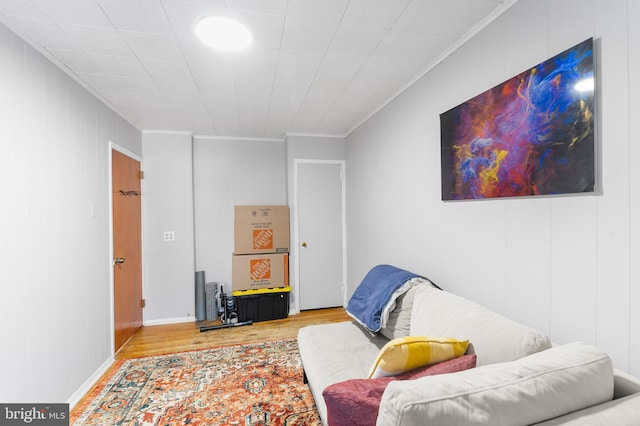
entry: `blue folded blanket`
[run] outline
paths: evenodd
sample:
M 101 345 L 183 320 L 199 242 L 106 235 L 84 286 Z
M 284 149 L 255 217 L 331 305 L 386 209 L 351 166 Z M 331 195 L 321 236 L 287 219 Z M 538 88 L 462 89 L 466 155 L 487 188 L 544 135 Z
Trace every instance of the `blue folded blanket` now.
M 378 265 L 371 269 L 364 278 L 353 294 L 347 306 L 347 313 L 370 332 L 375 333 L 381 329 L 381 316 L 383 309 L 394 293 L 408 281 L 415 277 L 425 278 L 413 273 L 390 265 Z

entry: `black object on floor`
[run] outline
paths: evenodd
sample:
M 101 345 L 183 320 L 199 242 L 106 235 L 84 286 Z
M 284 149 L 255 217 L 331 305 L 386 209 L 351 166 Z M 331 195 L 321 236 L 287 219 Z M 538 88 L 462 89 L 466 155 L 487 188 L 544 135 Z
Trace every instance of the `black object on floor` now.
M 218 325 L 210 326 L 201 326 L 200 328 L 200 332 L 221 329 L 225 328 L 241 326 L 250 325 L 254 322 L 251 321 L 246 321 L 242 322 L 232 323 L 227 323 Z

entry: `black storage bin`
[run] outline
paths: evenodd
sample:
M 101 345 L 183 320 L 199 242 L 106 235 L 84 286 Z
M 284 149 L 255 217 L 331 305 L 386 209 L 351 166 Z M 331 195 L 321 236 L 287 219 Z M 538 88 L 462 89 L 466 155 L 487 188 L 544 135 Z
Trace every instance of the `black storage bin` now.
M 238 291 L 233 292 L 234 303 L 236 308 L 239 322 L 251 321 L 256 322 L 287 318 L 289 311 L 289 301 L 290 287 L 254 290 Z

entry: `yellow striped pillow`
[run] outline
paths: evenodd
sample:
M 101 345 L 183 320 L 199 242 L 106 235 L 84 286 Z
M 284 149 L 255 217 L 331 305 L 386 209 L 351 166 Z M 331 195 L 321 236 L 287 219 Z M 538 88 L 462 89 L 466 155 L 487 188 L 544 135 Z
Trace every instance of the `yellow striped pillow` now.
M 388 342 L 380 351 L 369 373 L 369 378 L 376 378 L 388 376 L 392 376 L 421 367 L 449 360 L 464 355 L 467 349 L 469 342 L 468 340 L 463 341 L 450 338 L 439 338 L 420 336 L 407 336 L 394 339 Z

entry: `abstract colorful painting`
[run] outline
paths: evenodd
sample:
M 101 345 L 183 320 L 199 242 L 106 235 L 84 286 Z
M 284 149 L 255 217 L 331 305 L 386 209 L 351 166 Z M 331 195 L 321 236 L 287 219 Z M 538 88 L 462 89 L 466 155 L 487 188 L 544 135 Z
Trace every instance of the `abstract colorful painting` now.
M 590 38 L 452 109 L 440 115 L 441 128 L 442 200 L 453 200 L 545 195 L 594 192 L 595 182 L 595 162 L 594 119 L 595 90 L 593 42 Z

